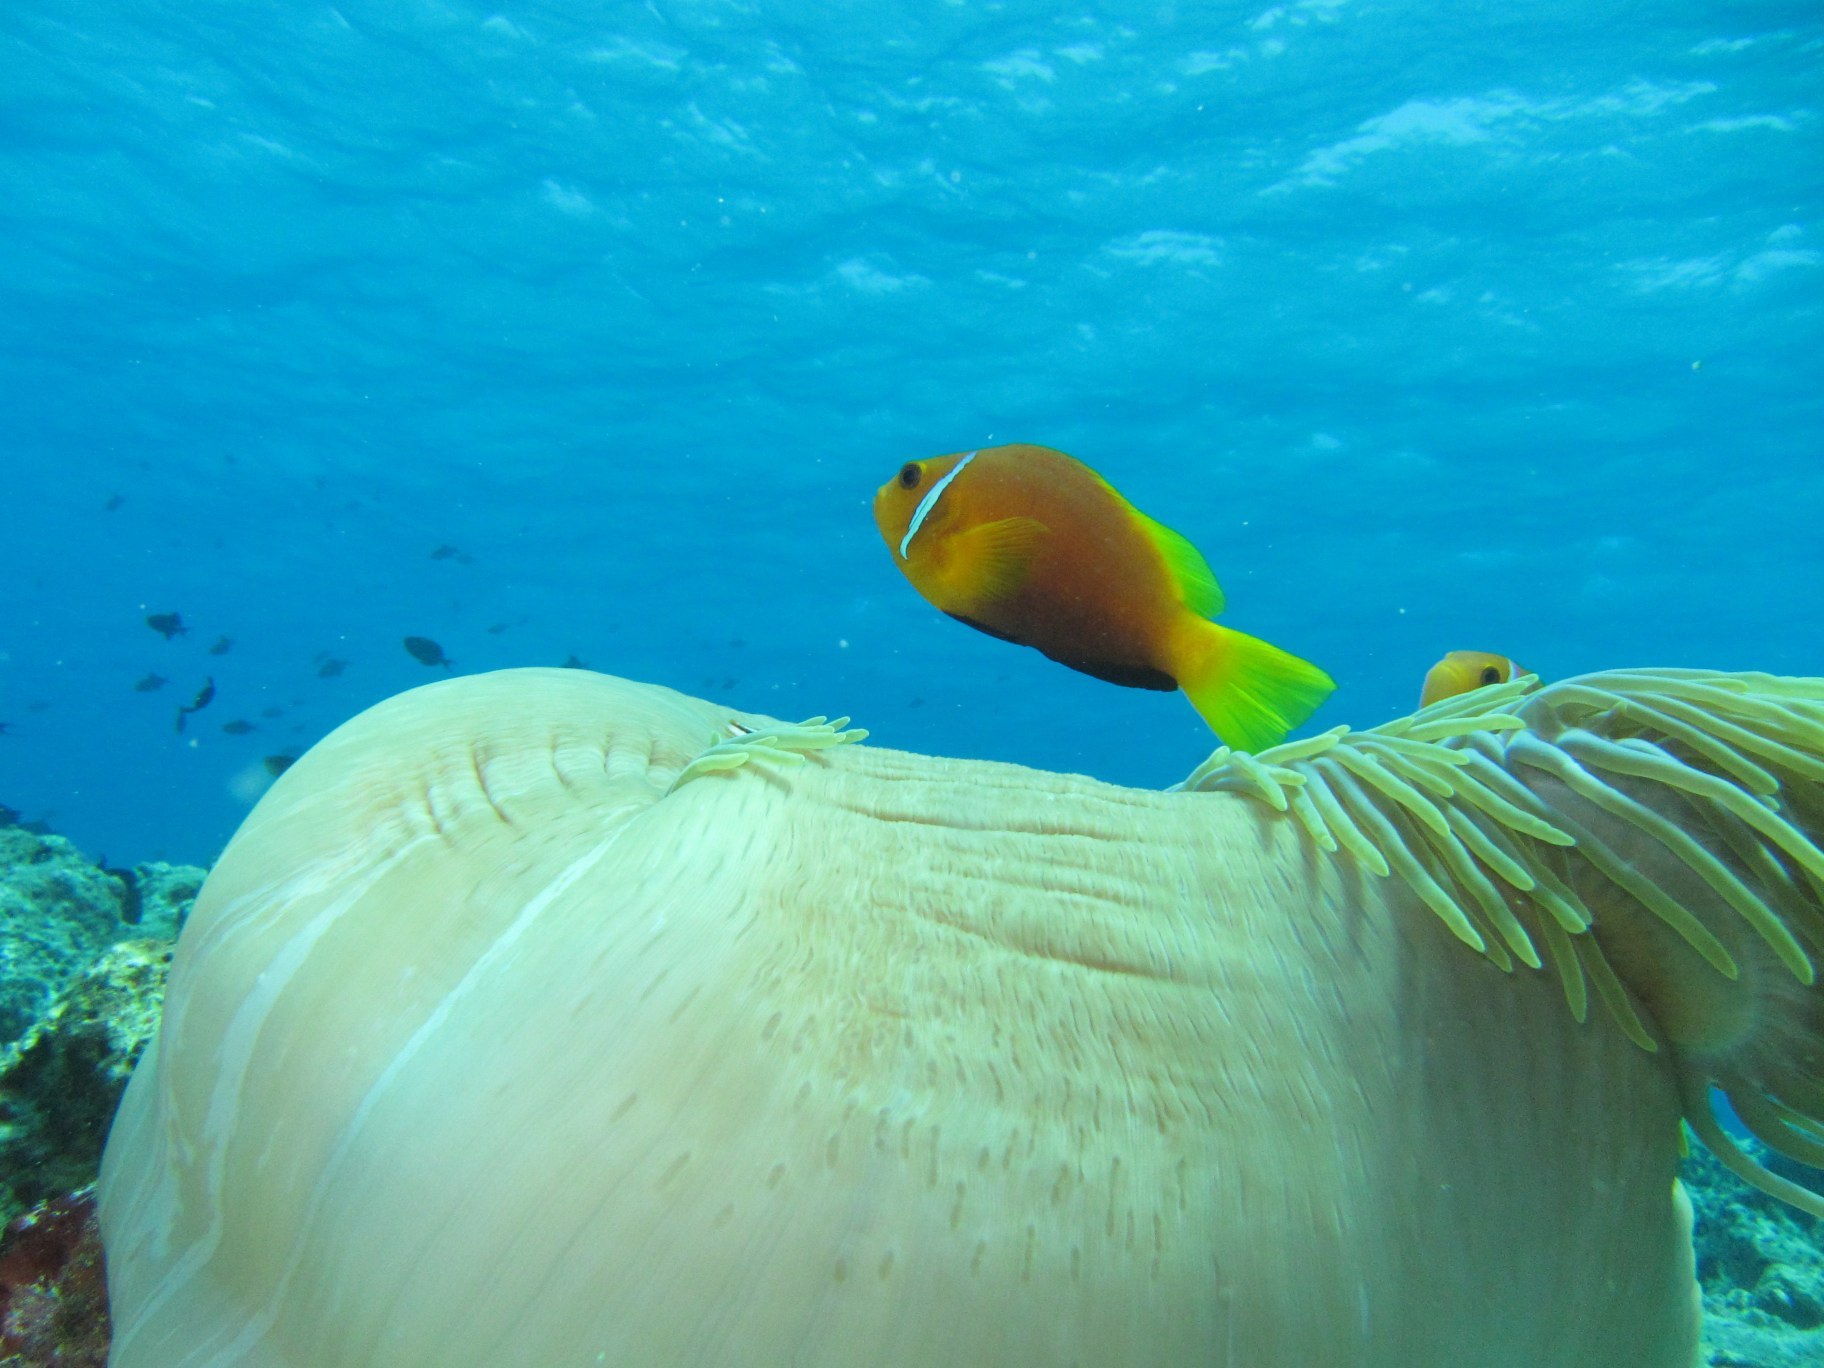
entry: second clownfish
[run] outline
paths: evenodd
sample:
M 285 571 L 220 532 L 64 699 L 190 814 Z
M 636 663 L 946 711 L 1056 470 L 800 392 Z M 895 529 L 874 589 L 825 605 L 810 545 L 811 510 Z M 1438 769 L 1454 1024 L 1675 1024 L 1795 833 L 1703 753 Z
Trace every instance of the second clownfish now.
M 1430 668 L 1423 682 L 1420 703 L 1421 707 L 1470 692 L 1476 689 L 1508 682 L 1529 673 L 1509 658 L 1491 653 L 1476 651 L 1452 651 Z
M 1323 670 L 1276 647 L 1208 620 L 1225 606 L 1222 591 L 1204 558 L 1186 539 L 1137 510 L 1092 470 L 1062 452 L 1035 445 L 1010 445 L 908 462 L 876 493 L 873 513 L 897 565 L 921 595 L 950 616 L 991 635 L 1035 648 L 1061 664 L 1112 683 L 1159 690 L 1180 689 L 1225 744 L 1249 752 L 1271 747 L 1310 716 L 1335 686 Z

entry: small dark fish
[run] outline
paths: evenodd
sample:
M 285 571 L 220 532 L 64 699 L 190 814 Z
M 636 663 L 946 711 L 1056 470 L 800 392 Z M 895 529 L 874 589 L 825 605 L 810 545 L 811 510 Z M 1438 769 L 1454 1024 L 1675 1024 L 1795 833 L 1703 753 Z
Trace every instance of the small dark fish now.
M 490 625 L 485 630 L 492 635 L 499 635 L 508 629 L 509 624 L 503 622 Z
M 447 544 L 441 544 L 430 555 L 431 559 L 436 560 L 455 559 L 459 564 L 474 564 L 473 557 L 457 548 Z
M 588 669 L 588 665 L 572 652 L 562 664 L 561 668 L 578 669 Z
M 16 734 L 13 723 L 9 722 L 0 721 L 0 735 Z
M 210 676 L 196 694 L 192 704 L 178 707 L 176 717 L 175 730 L 181 733 L 185 730 L 187 715 L 201 710 L 211 703 L 215 695 L 214 679 Z
M 284 713 L 284 708 L 276 706 L 272 706 L 266 708 L 261 711 L 261 716 L 266 719 L 271 720 L 281 717 Z
M 235 719 L 223 724 L 221 730 L 225 733 L 231 735 L 245 735 L 258 729 L 255 724 L 243 719 Z
M 215 656 L 225 655 L 233 645 L 232 639 L 225 635 L 221 635 L 209 649 L 208 653 Z
M 177 635 L 186 634 L 188 630 L 178 612 L 149 614 L 145 619 L 146 624 L 169 640 Z
M 336 677 L 342 674 L 348 662 L 344 660 L 331 658 L 322 662 L 317 671 L 318 677 L 326 679 Z
M 115 880 L 120 886 L 121 905 L 119 916 L 121 921 L 130 924 L 137 924 L 141 919 L 143 911 L 143 894 L 136 871 L 127 868 L 109 867 L 104 855 L 96 862 L 103 874 Z
M 426 666 L 443 666 L 446 670 L 451 668 L 453 663 L 445 654 L 442 647 L 435 641 L 427 637 L 409 636 L 403 639 L 403 647 L 414 659 Z
M 149 673 L 134 685 L 135 691 L 146 693 L 154 692 L 162 688 L 169 681 L 164 677 L 155 673 Z
M 264 756 L 263 764 L 268 773 L 275 777 L 281 775 L 295 763 L 297 756 L 282 754 Z
M 123 505 L 125 501 L 124 497 L 116 493 L 111 495 L 103 505 L 104 511 L 109 512 L 115 511 Z

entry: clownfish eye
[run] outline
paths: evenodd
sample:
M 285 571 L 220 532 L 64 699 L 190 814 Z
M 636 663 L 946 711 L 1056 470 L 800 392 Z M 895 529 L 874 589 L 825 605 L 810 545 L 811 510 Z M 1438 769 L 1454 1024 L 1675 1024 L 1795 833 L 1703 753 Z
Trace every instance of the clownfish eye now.
M 1480 684 L 1486 686 L 1502 682 L 1502 674 L 1499 668 L 1492 665 L 1484 666 L 1480 674 Z
M 908 490 L 916 488 L 920 481 L 922 473 L 919 463 L 908 463 L 903 466 L 898 475 L 898 482 L 901 487 Z

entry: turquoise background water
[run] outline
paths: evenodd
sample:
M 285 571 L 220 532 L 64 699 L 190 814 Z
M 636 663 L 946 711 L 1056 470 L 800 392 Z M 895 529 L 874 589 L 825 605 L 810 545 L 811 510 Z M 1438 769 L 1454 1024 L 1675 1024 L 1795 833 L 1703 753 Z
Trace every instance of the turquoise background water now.
M 1824 19 L 1815 3 L 1294 3 L 1061 6 L 1054 3 L 248 4 L 15 0 L 0 10 L 0 721 L 0 799 L 115 859 L 211 859 L 266 781 L 262 756 L 294 752 L 367 704 L 436 675 L 400 648 L 407 633 L 435 637 L 463 671 L 581 659 L 591 666 L 785 716 L 851 712 L 881 744 L 1018 761 L 1155 786 L 1181 777 L 1213 740 L 1181 697 L 1112 688 L 939 617 L 899 578 L 870 521 L 870 494 L 907 457 L 1020 439 L 1066 448 L 1203 548 L 1230 595 L 1226 621 L 1322 663 L 1342 685 L 1311 725 L 1372 724 L 1412 706 L 1425 667 L 1451 647 L 1502 650 L 1552 678 L 1612 665 L 1667 664 L 1819 672 L 1824 406 Z M 173 713 L 212 675 L 218 697 L 178 734 Z M 142 619 L 178 609 L 192 630 L 167 644 Z

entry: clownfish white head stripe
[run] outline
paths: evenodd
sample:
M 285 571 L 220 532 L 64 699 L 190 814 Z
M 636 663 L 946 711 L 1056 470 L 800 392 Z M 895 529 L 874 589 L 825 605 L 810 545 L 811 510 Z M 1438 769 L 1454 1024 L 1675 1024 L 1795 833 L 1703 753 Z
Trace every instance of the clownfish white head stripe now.
M 911 541 L 947 487 L 973 460 L 978 452 L 970 451 L 955 466 L 933 485 L 917 506 L 905 535 L 900 542 L 898 550 L 902 560 L 906 559 Z

